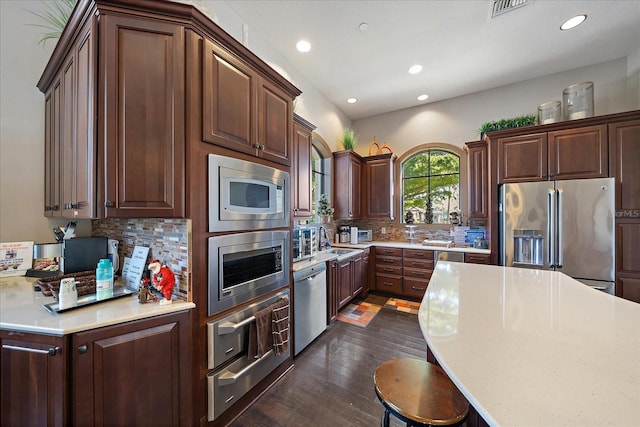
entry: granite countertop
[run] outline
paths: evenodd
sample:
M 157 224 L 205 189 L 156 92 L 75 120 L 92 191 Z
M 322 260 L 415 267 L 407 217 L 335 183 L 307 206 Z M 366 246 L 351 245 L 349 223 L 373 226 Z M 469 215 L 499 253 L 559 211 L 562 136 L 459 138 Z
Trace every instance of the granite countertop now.
M 490 425 L 563 426 L 637 426 L 640 419 L 640 305 L 593 289 L 559 272 L 461 263 L 438 262 L 419 310 L 419 324 L 429 347 L 442 367 L 478 412 Z
M 489 254 L 491 253 L 490 249 L 481 249 L 470 247 L 455 247 L 433 246 L 424 245 L 421 243 L 413 243 L 398 241 L 372 241 L 370 242 L 363 242 L 353 245 L 346 243 L 340 243 L 332 244 L 333 247 L 355 248 L 362 249 L 370 247 L 387 247 L 409 249 L 419 249 L 439 251 L 458 252 L 482 254 Z
M 54 298 L 45 296 L 39 291 L 34 291 L 35 278 L 17 276 L 0 278 L 0 329 L 47 334 L 58 336 L 116 324 L 194 308 L 195 304 L 182 301 L 175 301 L 171 304 L 160 306 L 158 302 L 142 304 L 138 302 L 137 295 L 126 296 L 110 301 L 79 308 L 54 315 L 48 312 L 42 305 L 55 302 Z

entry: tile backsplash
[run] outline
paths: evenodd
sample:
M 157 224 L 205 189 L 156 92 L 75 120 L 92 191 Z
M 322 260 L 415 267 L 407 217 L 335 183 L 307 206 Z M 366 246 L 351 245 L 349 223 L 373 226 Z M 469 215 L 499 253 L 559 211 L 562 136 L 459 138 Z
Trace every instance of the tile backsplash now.
M 152 260 L 157 259 L 168 266 L 175 275 L 177 283 L 173 290 L 173 295 L 182 300 L 191 301 L 191 261 L 189 255 L 191 251 L 191 220 L 185 219 L 154 219 L 114 219 L 92 220 L 92 236 L 105 236 L 111 239 L 115 239 L 120 242 L 119 249 L 120 265 L 123 265 L 125 257 L 131 257 L 135 246 L 150 247 L 147 263 Z

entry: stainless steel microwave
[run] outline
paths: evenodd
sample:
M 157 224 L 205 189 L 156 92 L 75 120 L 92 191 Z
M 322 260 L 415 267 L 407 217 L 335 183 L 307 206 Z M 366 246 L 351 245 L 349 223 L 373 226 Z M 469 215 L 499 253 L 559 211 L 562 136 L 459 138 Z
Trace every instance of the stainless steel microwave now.
M 208 295 L 209 301 L 208 314 L 211 315 L 246 302 L 271 291 L 287 285 L 289 281 L 290 260 L 289 231 L 274 230 L 232 234 L 213 237 L 208 238 Z
M 278 169 L 247 161 L 223 156 L 210 154 L 208 158 L 209 162 L 209 232 L 245 230 L 256 230 L 289 227 L 289 205 L 290 177 L 289 173 Z

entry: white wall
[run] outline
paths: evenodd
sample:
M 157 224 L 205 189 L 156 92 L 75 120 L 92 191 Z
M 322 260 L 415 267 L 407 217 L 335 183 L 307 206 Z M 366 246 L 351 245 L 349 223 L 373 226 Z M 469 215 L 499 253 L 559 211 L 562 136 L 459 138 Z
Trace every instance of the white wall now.
M 538 105 L 548 101 L 557 100 L 562 101 L 562 90 L 573 83 L 588 81 L 594 82 L 594 108 L 596 116 L 640 109 L 640 101 L 637 91 L 629 90 L 635 76 L 630 77 L 626 58 L 620 59 L 527 81 L 421 106 L 354 121 L 353 125 L 362 141 L 371 141 L 374 135 L 378 142 L 386 142 L 399 156 L 414 146 L 429 142 L 443 142 L 461 147 L 466 142 L 479 139 L 477 129 L 486 122 L 528 114 L 536 114 Z M 360 154 L 367 154 L 368 143 L 357 147 Z M 636 68 L 635 80 L 639 73 Z
M 55 41 L 49 41 L 44 45 L 37 44 L 46 30 L 32 25 L 42 22 L 29 11 L 44 11 L 44 4 L 40 1 L 16 1 L 0 0 L 0 242 L 31 240 L 42 243 L 55 241 L 51 227 L 66 224 L 66 220 L 48 220 L 43 216 L 44 194 L 44 97 L 36 85 L 55 45 Z M 86 235 L 88 224 L 80 224 L 79 235 Z

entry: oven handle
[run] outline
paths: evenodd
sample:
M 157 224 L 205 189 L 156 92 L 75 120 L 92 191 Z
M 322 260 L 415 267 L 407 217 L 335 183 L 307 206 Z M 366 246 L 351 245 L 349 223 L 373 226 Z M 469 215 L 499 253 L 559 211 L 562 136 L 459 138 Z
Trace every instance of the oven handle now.
M 221 323 L 218 327 L 218 335 L 223 335 L 235 332 L 238 329 L 250 323 L 255 320 L 255 316 L 251 316 L 238 323 L 228 322 Z
M 236 373 L 228 371 L 218 377 L 218 385 L 222 386 L 226 385 L 233 384 L 249 371 L 263 360 L 269 357 L 275 352 L 272 348 L 260 358 L 250 364 L 238 372 Z

